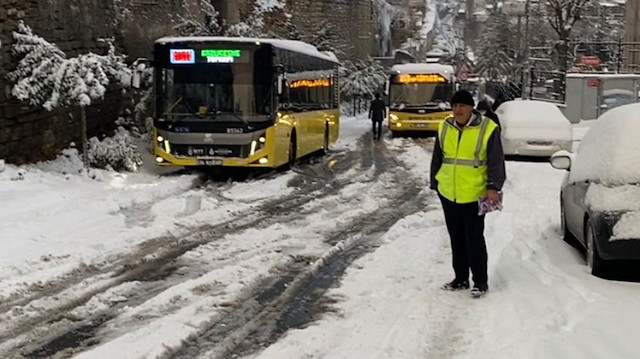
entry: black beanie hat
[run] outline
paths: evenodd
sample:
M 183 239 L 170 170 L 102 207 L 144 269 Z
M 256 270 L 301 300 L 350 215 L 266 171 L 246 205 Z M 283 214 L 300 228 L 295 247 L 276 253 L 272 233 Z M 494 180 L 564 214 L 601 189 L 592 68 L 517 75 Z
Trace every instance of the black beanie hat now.
M 457 103 L 461 104 L 465 104 L 474 107 L 475 103 L 472 95 L 469 91 L 465 90 L 458 90 L 453 96 L 451 100 L 451 104 L 452 106 Z

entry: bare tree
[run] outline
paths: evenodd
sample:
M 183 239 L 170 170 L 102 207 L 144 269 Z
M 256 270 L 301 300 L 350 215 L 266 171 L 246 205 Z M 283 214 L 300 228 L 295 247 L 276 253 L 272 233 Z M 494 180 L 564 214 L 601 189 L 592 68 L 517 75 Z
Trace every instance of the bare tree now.
M 566 70 L 567 55 L 569 38 L 575 24 L 581 20 L 582 13 L 586 4 L 590 1 L 588 0 L 546 0 L 547 10 L 547 18 L 551 26 L 558 36 L 558 41 L 557 45 L 559 53 L 560 66 L 563 66 L 562 71 Z

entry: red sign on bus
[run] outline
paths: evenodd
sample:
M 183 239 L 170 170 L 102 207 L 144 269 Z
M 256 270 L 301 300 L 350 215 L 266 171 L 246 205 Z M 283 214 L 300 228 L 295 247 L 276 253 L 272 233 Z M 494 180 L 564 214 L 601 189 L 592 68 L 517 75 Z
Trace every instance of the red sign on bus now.
M 195 51 L 192 49 L 170 49 L 170 62 L 173 64 L 195 64 Z

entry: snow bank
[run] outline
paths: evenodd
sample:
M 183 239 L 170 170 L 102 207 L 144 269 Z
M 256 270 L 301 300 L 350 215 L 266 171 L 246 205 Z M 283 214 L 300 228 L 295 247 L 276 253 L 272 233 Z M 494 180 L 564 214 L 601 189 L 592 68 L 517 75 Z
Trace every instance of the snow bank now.
M 640 109 L 640 104 L 631 104 L 618 107 L 607 112 L 601 116 L 586 134 L 581 142 L 577 155 L 571 169 L 570 179 L 573 183 L 588 180 L 599 180 L 605 185 L 620 185 L 640 182 L 640 142 L 638 136 L 640 132 L 640 120 L 638 116 Z

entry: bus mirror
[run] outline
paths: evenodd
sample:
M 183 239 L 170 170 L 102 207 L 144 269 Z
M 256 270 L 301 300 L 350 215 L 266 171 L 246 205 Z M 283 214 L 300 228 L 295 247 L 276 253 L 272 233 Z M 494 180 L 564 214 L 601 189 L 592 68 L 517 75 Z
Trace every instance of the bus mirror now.
M 389 94 L 390 86 L 390 81 L 387 80 L 385 83 L 384 94 L 386 96 L 390 95 Z
M 135 60 L 133 64 L 132 78 L 131 83 L 131 87 L 137 89 L 141 88 L 141 81 L 142 75 L 146 69 L 147 67 L 148 60 L 143 58 L 138 58 L 140 59 Z
M 277 94 L 282 96 L 284 88 L 284 83 L 285 79 L 283 74 L 279 74 L 278 76 L 277 83 Z

